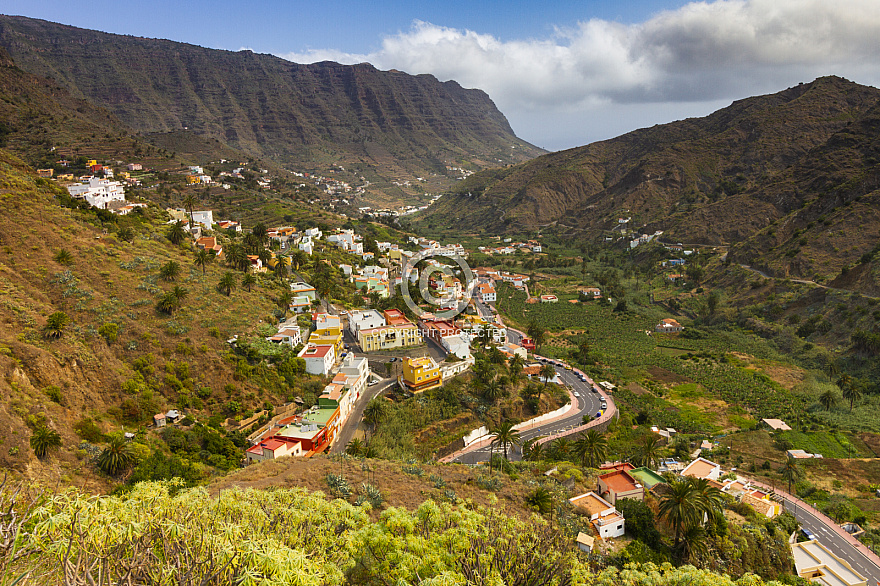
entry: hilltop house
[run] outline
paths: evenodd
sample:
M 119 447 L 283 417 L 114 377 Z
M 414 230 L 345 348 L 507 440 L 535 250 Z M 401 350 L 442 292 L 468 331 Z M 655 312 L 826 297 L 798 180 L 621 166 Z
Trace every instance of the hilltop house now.
M 667 318 L 662 320 L 655 327 L 655 332 L 660 333 L 675 333 L 680 332 L 684 329 L 677 320 L 671 318 Z

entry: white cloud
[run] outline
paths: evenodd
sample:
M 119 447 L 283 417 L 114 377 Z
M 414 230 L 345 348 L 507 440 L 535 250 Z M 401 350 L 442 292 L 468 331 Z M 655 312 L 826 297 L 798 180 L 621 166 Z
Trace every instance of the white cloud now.
M 627 120 L 608 125 L 607 112 L 638 114 L 643 124 L 646 112 L 657 112 L 656 122 L 668 121 L 658 117 L 674 111 L 704 113 L 706 105 L 776 90 L 822 75 L 838 74 L 862 83 L 876 83 L 880 78 L 880 5 L 876 0 L 720 0 L 713 2 L 696 2 L 657 14 L 645 22 L 629 25 L 594 19 L 556 30 L 550 38 L 503 41 L 491 35 L 439 26 L 417 20 L 410 30 L 383 39 L 379 50 L 358 56 L 325 49 L 281 56 L 299 63 L 332 60 L 344 63 L 369 62 L 382 69 L 396 68 L 413 74 L 430 73 L 442 80 L 454 79 L 465 86 L 485 89 L 516 128 L 534 128 L 540 135 L 519 131 L 527 139 L 550 147 L 569 146 L 617 134 L 636 127 Z M 583 119 L 586 128 L 558 123 L 568 115 Z M 589 131 L 591 120 L 605 131 Z M 643 105 L 637 112 L 627 105 Z M 553 124 L 541 125 L 542 118 Z

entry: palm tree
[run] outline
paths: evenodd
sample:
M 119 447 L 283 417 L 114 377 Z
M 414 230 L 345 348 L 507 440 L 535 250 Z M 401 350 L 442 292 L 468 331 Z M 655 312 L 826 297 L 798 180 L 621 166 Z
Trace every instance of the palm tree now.
M 194 217 L 194 208 L 198 200 L 197 199 L 194 193 L 190 192 L 184 197 L 183 202 L 184 207 L 189 211 L 190 217 L 190 230 L 193 230 L 195 228 Z
M 525 361 L 521 355 L 514 355 L 508 362 L 508 371 L 515 382 L 518 379 L 525 365 Z
M 792 483 L 796 483 L 802 476 L 802 471 L 794 459 L 788 458 L 783 466 L 779 470 L 783 479 L 787 481 L 789 494 L 791 494 L 791 487 Z
M 835 359 L 831 358 L 828 362 L 825 367 L 825 373 L 827 374 L 829 382 L 836 376 L 839 374 L 839 367 Z
M 293 296 L 292 292 L 288 290 L 281 293 L 277 299 L 277 303 L 280 308 L 286 312 L 289 308 L 293 300 Z
M 540 377 L 544 379 L 544 389 L 545 391 L 549 383 L 557 374 L 555 368 L 550 364 L 544 364 L 540 370 Z M 541 392 L 539 387 L 538 397 L 538 401 L 540 404 L 541 396 Z
M 276 264 L 274 268 L 276 274 L 283 282 L 287 275 L 291 262 L 290 257 L 282 255 L 278 255 L 276 259 Z
M 551 449 L 553 454 L 553 457 L 558 460 L 565 460 L 569 455 L 571 444 L 570 440 L 564 437 L 560 437 L 553 441 Z
M 64 249 L 60 249 L 54 256 L 54 260 L 58 263 L 64 265 L 69 265 L 73 263 L 73 256 L 68 250 Z
M 233 273 L 227 271 L 220 279 L 217 285 L 217 290 L 222 293 L 223 293 L 228 297 L 230 296 L 232 291 L 236 288 L 236 281 Z
M 71 321 L 67 314 L 59 311 L 48 316 L 45 328 L 44 329 L 44 335 L 48 338 L 61 338 L 64 330 Z
M 682 562 L 687 561 L 695 555 L 702 555 L 704 556 L 708 554 L 708 534 L 702 526 L 694 525 L 685 529 L 681 536 L 681 543 L 678 553 Z
M 683 530 L 698 524 L 700 517 L 699 498 L 692 483 L 685 479 L 678 479 L 670 482 L 666 493 L 661 498 L 659 504 L 659 513 L 672 527 L 674 531 L 674 549 L 678 548 Z
M 123 437 L 115 436 L 110 436 L 107 447 L 99 454 L 96 464 L 99 468 L 110 476 L 115 476 L 130 466 L 134 459 L 134 453 L 132 447 Z
M 180 306 L 180 301 L 174 293 L 173 291 L 169 291 L 162 296 L 157 303 L 156 307 L 158 311 L 170 315 Z
M 62 445 L 61 437 L 56 431 L 51 429 L 44 425 L 41 425 L 34 430 L 30 440 L 30 444 L 36 456 L 41 459 L 45 457 L 49 451 Z
M 646 467 L 653 468 L 659 460 L 660 444 L 660 437 L 652 433 L 641 437 L 639 441 L 639 446 L 638 453 L 640 462 Z
M 179 245 L 185 240 L 186 236 L 186 232 L 183 227 L 182 223 L 179 219 L 175 224 L 171 225 L 167 233 L 167 238 L 175 245 Z
M 553 502 L 553 494 L 545 487 L 541 486 L 526 496 L 525 502 L 529 505 L 535 508 L 542 514 L 547 514 L 552 510 Z
M 213 253 L 205 249 L 200 249 L 195 253 L 194 264 L 199 267 L 203 270 L 203 276 L 206 272 L 206 267 L 214 260 L 215 256 Z
M 710 483 L 708 479 L 691 477 L 689 481 L 693 487 L 698 502 L 698 506 L 701 511 L 710 517 L 714 517 L 722 513 L 725 505 L 724 494 L 720 489 Z
M 375 433 L 376 427 L 384 420 L 386 413 L 386 405 L 382 399 L 372 399 L 367 405 L 364 410 L 363 419 L 364 422 L 371 427 L 371 433 Z
M 483 396 L 487 399 L 494 402 L 495 401 L 504 394 L 504 389 L 499 380 L 497 378 L 491 380 L 484 385 Z
M 178 302 L 180 305 L 184 299 L 188 296 L 188 289 L 182 286 L 176 285 L 171 291 L 171 293 Z
M 606 458 L 608 445 L 607 441 L 603 435 L 594 429 L 590 429 L 585 433 L 581 433 L 579 437 L 574 443 L 574 453 L 581 457 L 581 466 L 586 466 L 588 460 L 590 468 L 595 468 L 599 462 Z
M 237 244 L 230 244 L 226 250 L 226 264 L 235 269 L 244 270 L 249 267 L 249 261 L 246 253 L 243 247 Z
M 176 261 L 170 260 L 160 268 L 160 277 L 164 280 L 169 281 L 173 281 L 179 276 L 180 272 L 180 266 Z
M 250 292 L 253 285 L 256 284 L 256 277 L 251 273 L 246 273 L 242 278 L 241 286 L 249 292 Z
M 258 258 L 264 267 L 268 267 L 269 263 L 273 257 L 272 253 L 269 249 L 265 248 L 261 248 L 257 253 Z
M 829 389 L 820 395 L 819 402 L 826 411 L 830 411 L 837 403 L 838 399 L 837 395 L 833 390 Z
M 256 223 L 253 228 L 251 232 L 258 240 L 261 244 L 265 245 L 268 241 L 268 231 L 265 225 L 261 223 Z
M 304 251 L 300 250 L 294 250 L 290 255 L 293 266 L 295 270 L 299 270 L 300 266 L 305 263 L 308 259 L 308 255 Z
M 852 379 L 849 375 L 845 374 L 838 379 L 836 384 L 841 389 L 844 400 L 849 400 L 850 404 L 850 411 L 852 411 L 855 401 L 861 399 L 862 395 L 862 392 L 860 388 Z
M 359 456 L 363 453 L 364 447 L 363 442 L 359 438 L 355 438 L 348 443 L 345 450 L 346 453 L 352 456 Z
M 493 437 L 492 443 L 498 445 L 503 449 L 504 459 L 508 461 L 508 448 L 512 446 L 519 446 L 522 442 L 519 432 L 514 428 L 515 424 L 511 421 L 505 420 L 496 428 L 490 430 L 489 435 Z
M 544 454 L 543 445 L 539 441 L 540 438 L 532 438 L 532 439 L 525 441 L 522 446 L 522 450 L 524 459 L 531 460 L 540 460 Z

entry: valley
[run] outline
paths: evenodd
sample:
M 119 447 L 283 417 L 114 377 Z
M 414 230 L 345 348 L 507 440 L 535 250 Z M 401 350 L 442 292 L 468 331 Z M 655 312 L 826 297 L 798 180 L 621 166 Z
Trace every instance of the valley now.
M 667 584 L 802 584 L 803 555 L 821 555 L 843 584 L 880 581 L 880 366 L 876 129 L 880 90 L 833 76 L 740 101 L 703 118 L 690 118 L 551 154 L 520 140 L 486 93 L 427 75 L 325 62 L 302 66 L 273 56 L 103 33 L 22 17 L 0 16 L 0 442 L 0 586 L 65 583 L 542 585 Z

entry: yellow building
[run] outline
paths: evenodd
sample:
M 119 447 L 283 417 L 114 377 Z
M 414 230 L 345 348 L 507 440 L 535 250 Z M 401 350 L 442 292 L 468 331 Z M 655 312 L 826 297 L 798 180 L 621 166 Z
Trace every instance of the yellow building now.
M 196 184 L 200 183 L 200 179 L 198 176 L 194 175 L 188 175 L 187 178 L 187 184 L 189 185 Z
M 341 355 L 343 348 L 343 337 L 341 333 L 324 332 L 316 331 L 309 336 L 308 341 L 310 344 L 321 345 L 333 345 L 337 356 Z
M 442 377 L 439 366 L 429 356 L 415 358 L 408 358 L 404 360 L 403 365 L 402 381 L 410 391 L 416 393 L 441 386 L 442 384 Z
M 97 160 L 88 160 L 86 166 L 90 168 L 91 167 L 97 165 Z
M 323 335 L 338 335 L 342 333 L 341 324 L 341 319 L 339 316 L 325 313 L 317 313 L 314 318 L 315 324 L 315 333 Z M 298 295 L 305 295 L 305 293 L 299 292 L 294 293 Z

